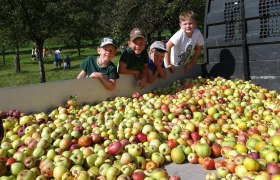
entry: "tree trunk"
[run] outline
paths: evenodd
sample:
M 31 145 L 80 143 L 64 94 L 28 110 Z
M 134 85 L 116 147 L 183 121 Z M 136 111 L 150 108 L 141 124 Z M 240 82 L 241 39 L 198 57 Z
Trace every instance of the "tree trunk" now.
M 80 40 L 76 40 L 76 44 L 78 52 L 78 56 L 82 55 L 81 54 L 81 41 Z
M 158 30 L 157 34 L 158 38 L 157 36 L 158 40 L 162 40 L 161 31 L 162 30 Z
M 20 62 L 19 51 L 19 47 L 16 47 L 16 51 L 15 62 L 14 60 L 15 64 L 15 67 L 16 73 L 20 73 L 21 71 Z
M 3 65 L 6 65 L 5 54 L 5 52 L 2 53 Z
M 151 33 L 147 33 L 147 41 L 150 46 L 151 43 Z
M 40 42 L 36 42 L 36 45 L 38 49 L 38 58 L 39 62 L 40 76 L 40 83 L 45 83 L 46 81 L 45 70 L 44 65 L 42 51 L 43 53 L 43 47 L 44 41 Z

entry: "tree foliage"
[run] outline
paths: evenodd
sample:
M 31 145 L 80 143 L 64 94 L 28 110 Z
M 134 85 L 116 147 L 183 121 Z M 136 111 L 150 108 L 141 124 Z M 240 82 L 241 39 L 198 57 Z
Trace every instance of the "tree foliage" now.
M 153 40 L 150 35 L 157 32 L 157 39 L 161 39 L 161 32 L 166 29 L 172 34 L 179 29 L 179 24 L 178 17 L 180 13 L 185 10 L 193 10 L 198 13 L 198 23 L 202 29 L 204 17 L 204 12 L 205 4 L 204 0 L 118 0 L 114 1 L 108 0 L 85 0 L 81 1 L 71 0 L 2 0 L 0 3 L 0 36 L 5 37 L 5 44 L 11 44 L 17 50 L 21 47 L 23 43 L 30 40 L 34 42 L 38 49 L 39 58 L 40 82 L 46 82 L 45 75 L 44 64 L 42 60 L 42 51 L 45 40 L 54 37 L 60 39 L 62 43 L 68 47 L 77 48 L 79 53 L 84 41 L 94 41 L 108 35 L 114 37 L 120 44 L 127 41 L 129 37 L 129 33 L 135 26 L 144 29 L 147 34 L 149 42 Z M 20 72 L 19 52 L 15 52 L 16 56 L 17 72 Z

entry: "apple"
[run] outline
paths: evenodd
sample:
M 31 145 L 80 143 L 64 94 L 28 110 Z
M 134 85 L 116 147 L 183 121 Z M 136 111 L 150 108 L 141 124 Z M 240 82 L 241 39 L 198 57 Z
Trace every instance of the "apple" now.
M 178 147 L 174 148 L 173 148 L 170 153 L 172 161 L 173 162 L 177 164 L 180 164 L 184 162 L 186 158 L 185 154 L 182 148 Z
M 26 168 L 30 169 L 36 166 L 36 165 L 38 161 L 39 160 L 35 157 L 31 156 L 24 158 L 23 163 Z
M 197 164 L 198 162 L 198 158 L 199 158 L 197 154 L 193 152 L 191 153 L 187 156 L 188 161 L 192 164 Z
M 279 156 L 277 152 L 273 151 L 267 151 L 265 157 L 265 161 L 266 159 L 267 163 L 277 163 L 279 160 Z
M 144 132 L 139 132 L 136 136 L 138 140 L 138 141 L 142 143 L 147 141 L 147 137 L 146 134 L 142 133 Z
M 116 141 L 114 142 L 108 146 L 108 154 L 111 155 L 116 155 L 120 153 L 122 151 L 123 147 L 120 141 Z
M 163 155 L 169 155 L 171 151 L 171 149 L 167 143 L 163 143 L 159 145 L 159 153 L 161 153 Z
M 267 171 L 272 174 L 280 174 L 280 169 L 279 165 L 278 165 L 274 163 L 268 163 L 267 166 L 266 172 Z
M 245 155 L 239 154 L 235 156 L 234 159 L 234 163 L 237 165 L 242 165 L 244 160 L 246 157 Z
M 158 165 L 162 165 L 164 162 L 164 155 L 162 155 L 162 154 L 158 152 L 154 152 L 153 154 L 152 152 L 151 159 L 151 160 L 158 164 Z
M 36 175 L 33 171 L 29 170 L 24 170 L 20 171 L 20 172 L 17 176 L 17 180 L 32 179 L 36 179 Z
M 106 172 L 106 175 L 105 175 L 108 180 L 112 179 L 116 179 L 120 173 L 120 171 L 117 167 L 111 166 L 111 168 L 110 166 Z
M 172 176 L 169 176 L 169 180 L 180 180 L 182 179 L 178 176 L 174 176 L 176 175 Z M 213 176 L 210 177 L 213 179 Z M 207 175 L 206 174 L 206 176 L 207 176 Z
M 148 161 L 146 164 L 145 169 L 148 170 L 152 170 L 158 168 L 159 164 L 158 166 L 158 163 L 155 162 L 151 160 L 152 161 Z
M 177 144 L 176 140 L 172 139 L 169 139 L 167 143 L 170 148 L 172 149 L 176 147 L 177 145 Z
M 217 168 L 217 173 L 218 177 L 223 178 L 224 178 L 228 175 L 226 174 L 229 174 L 229 170 L 225 167 L 221 166 Z
M 213 170 L 215 167 L 215 163 L 214 159 L 210 158 L 212 157 L 207 157 L 205 158 L 204 158 L 202 162 L 202 167 L 203 165 L 204 169 L 209 170 Z
M 68 172 L 70 171 L 67 169 L 68 168 L 62 165 L 60 165 L 55 167 L 54 168 L 53 173 L 53 177 L 56 179 L 62 179 L 63 174 L 67 173 Z
M 209 145 L 208 144 L 204 144 L 200 143 L 196 145 L 194 151 L 195 149 L 196 154 L 200 157 L 204 157 L 202 158 L 209 157 L 211 154 L 211 149 Z
M 240 178 L 241 178 L 245 177 L 248 172 L 248 171 L 244 165 L 237 165 L 235 168 L 235 174 Z
M 128 153 L 132 155 L 134 157 L 140 156 L 142 153 L 142 148 L 137 144 L 130 144 L 128 147 Z
M 146 176 L 144 172 L 142 171 L 134 171 L 131 176 L 131 179 L 134 180 L 144 180 Z
M 14 162 L 16 163 L 11 164 L 10 169 L 11 174 L 15 176 L 17 176 L 21 171 L 25 170 L 25 167 L 23 163 L 19 162 Z

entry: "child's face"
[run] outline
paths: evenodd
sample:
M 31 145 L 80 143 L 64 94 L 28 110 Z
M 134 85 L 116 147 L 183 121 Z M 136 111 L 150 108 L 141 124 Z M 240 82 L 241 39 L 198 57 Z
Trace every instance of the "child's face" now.
M 141 54 L 144 49 L 145 49 L 146 45 L 146 40 L 142 38 L 137 38 L 133 41 L 128 41 L 128 44 L 129 46 L 135 53 L 136 54 L 138 55 Z
M 162 64 L 164 60 L 165 54 L 166 53 L 155 50 L 153 50 L 149 52 L 150 59 L 155 63 L 153 64 Z
M 192 35 L 192 34 L 196 27 L 196 21 L 192 19 L 189 19 L 185 21 L 181 21 L 180 24 L 181 29 L 183 29 L 188 35 Z
M 116 54 L 116 50 L 115 46 L 111 45 L 106 45 L 100 48 L 98 48 L 98 54 L 99 54 L 101 59 L 108 61 L 109 61 L 114 58 Z

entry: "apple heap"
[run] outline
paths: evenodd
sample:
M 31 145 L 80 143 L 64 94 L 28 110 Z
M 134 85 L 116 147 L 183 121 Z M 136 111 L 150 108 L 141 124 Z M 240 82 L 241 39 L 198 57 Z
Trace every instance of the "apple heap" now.
M 93 104 L 78 105 L 75 98 L 71 97 L 67 102 L 65 107 L 61 106 L 49 112 L 44 112 L 28 114 L 14 110 L 7 112 L 1 112 L 0 118 L 6 133 L 1 143 L 0 150 L 0 176 L 4 178 L 33 179 L 39 178 L 46 179 L 137 179 L 181 179 L 176 176 L 169 176 L 162 166 L 168 163 L 184 163 L 199 164 L 207 170 L 216 170 L 216 173 L 207 173 L 206 179 L 224 178 L 229 179 L 277 179 L 280 175 L 280 95 L 275 91 L 271 91 L 256 85 L 249 81 L 237 80 L 227 80 L 219 77 L 214 79 L 205 79 L 200 77 L 196 79 L 177 80 L 165 88 L 158 88 L 149 93 L 143 94 L 136 92 L 130 97 L 117 97 Z

